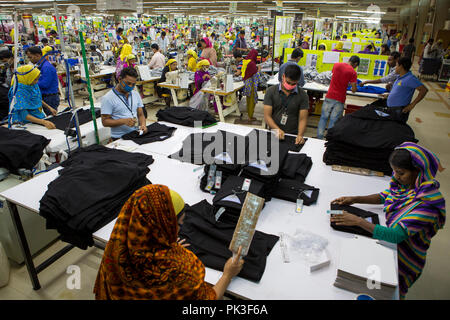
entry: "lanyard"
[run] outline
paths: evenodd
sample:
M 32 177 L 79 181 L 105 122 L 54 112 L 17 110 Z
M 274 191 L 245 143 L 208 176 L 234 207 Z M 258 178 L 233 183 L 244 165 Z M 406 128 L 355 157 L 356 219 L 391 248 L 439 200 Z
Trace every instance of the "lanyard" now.
M 293 94 L 294 93 L 290 93 L 289 96 L 285 96 L 287 95 L 282 91 L 281 90 L 282 95 L 281 96 L 281 103 L 284 110 L 284 113 L 287 114 L 288 108 L 289 103 L 291 98 Z
M 132 109 L 133 103 L 132 92 L 130 92 L 131 100 L 131 108 L 128 102 L 128 98 L 126 101 L 123 97 L 122 99 L 120 92 L 119 94 L 115 88 L 113 88 L 113 91 L 119 99 L 123 102 L 126 107 L 130 112 L 133 118 L 134 118 L 134 113 L 133 115 Z

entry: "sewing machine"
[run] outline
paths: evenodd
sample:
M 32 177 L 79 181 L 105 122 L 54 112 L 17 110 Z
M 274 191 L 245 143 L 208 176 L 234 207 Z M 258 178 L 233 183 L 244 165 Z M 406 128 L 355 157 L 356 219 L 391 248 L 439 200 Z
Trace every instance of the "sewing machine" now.
M 180 71 L 178 70 L 170 72 L 168 72 L 166 74 L 166 82 L 170 84 L 177 85 L 179 85 L 179 75 Z

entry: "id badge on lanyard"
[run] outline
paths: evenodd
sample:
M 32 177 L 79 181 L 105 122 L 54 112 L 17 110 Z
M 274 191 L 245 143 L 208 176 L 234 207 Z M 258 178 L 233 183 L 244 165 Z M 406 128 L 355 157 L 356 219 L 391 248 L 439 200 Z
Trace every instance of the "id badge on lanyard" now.
M 288 118 L 288 117 L 287 113 L 283 113 L 281 119 L 281 125 L 286 125 Z

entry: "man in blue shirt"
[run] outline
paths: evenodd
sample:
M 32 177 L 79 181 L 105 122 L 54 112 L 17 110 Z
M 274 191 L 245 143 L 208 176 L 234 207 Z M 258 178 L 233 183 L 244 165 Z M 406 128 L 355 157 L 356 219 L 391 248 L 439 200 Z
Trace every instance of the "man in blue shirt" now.
M 138 77 L 137 71 L 132 67 L 122 69 L 119 79 L 119 83 L 101 99 L 102 126 L 111 128 L 111 136 L 113 140 L 119 139 L 124 135 L 135 130 L 139 130 L 145 133 L 147 132 L 146 121 L 143 109 L 144 108 L 143 103 L 139 94 L 134 88 Z
M 41 75 L 38 82 L 38 85 L 41 91 L 42 96 L 42 100 L 52 108 L 50 109 L 44 108 L 44 111 L 47 116 L 52 114 L 55 115 L 59 106 L 60 102 L 59 91 L 59 82 L 56 69 L 47 59 L 42 59 L 43 56 L 41 48 L 35 46 L 29 48 L 25 51 L 30 61 L 34 64 L 39 63 L 38 67 L 41 71 Z
M 279 72 L 278 75 L 278 79 L 281 84 L 282 80 L 282 76 L 284 73 L 288 65 L 296 65 L 300 69 L 301 73 L 300 79 L 298 83 L 298 87 L 303 87 L 305 83 L 303 69 L 298 64 L 298 63 L 301 59 L 303 56 L 303 51 L 299 48 L 297 48 L 292 52 L 290 60 L 280 66 Z
M 424 98 L 428 91 L 428 90 L 410 71 L 412 63 L 409 57 L 401 57 L 398 61 L 395 71 L 398 75 L 397 79 L 394 83 L 390 92 L 387 96 L 387 107 L 383 111 L 393 116 L 400 121 L 406 123 L 408 119 L 410 111 Z M 415 100 L 411 102 L 416 89 L 419 93 Z

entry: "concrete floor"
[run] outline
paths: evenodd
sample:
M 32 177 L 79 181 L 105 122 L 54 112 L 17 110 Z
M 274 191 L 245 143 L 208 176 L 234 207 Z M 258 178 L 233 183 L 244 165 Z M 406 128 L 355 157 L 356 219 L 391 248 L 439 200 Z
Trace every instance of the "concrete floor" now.
M 10 280 L 8 285 L 0 289 L 0 300 L 9 299 L 31 299 L 35 300 L 70 299 L 90 300 L 95 298 L 92 291 L 103 252 L 101 249 L 91 248 L 86 251 L 75 248 L 38 275 L 42 286 L 40 290 L 34 291 L 31 286 L 26 267 L 22 265 L 11 264 Z M 439 157 L 444 168 L 450 167 L 450 97 L 438 83 L 430 82 L 424 82 L 430 91 L 425 99 L 412 111 L 409 122 L 419 140 L 419 144 L 435 152 Z M 407 299 L 450 299 L 450 274 L 449 270 L 450 262 L 449 246 L 450 242 L 450 228 L 446 225 L 433 239 L 428 253 L 426 265 L 422 275 L 408 292 Z M 73 290 L 67 289 L 66 283 L 70 275 L 66 272 L 69 265 L 78 265 L 81 273 L 81 288 Z M 450 190 L 450 170 L 448 169 L 438 174 L 437 178 L 441 185 L 441 191 L 445 198 L 449 200 Z M 66 245 L 58 240 L 33 260 L 38 264 Z M 153 106 L 148 108 L 149 122 L 156 121 L 155 114 L 160 107 Z M 258 119 L 262 119 L 262 104 L 258 103 L 255 115 Z M 305 136 L 316 137 L 316 129 L 308 128 Z M 309 123 L 317 126 L 318 117 L 311 117 Z M 233 117 L 227 117 L 227 122 L 234 122 Z

